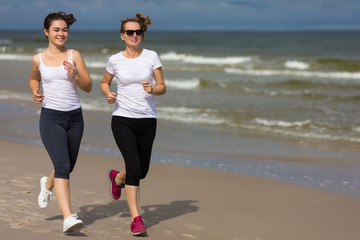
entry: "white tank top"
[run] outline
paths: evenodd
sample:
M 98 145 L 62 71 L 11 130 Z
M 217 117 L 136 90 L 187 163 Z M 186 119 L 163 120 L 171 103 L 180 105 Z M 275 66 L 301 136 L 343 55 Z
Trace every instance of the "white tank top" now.
M 55 67 L 48 67 L 42 62 L 41 53 L 39 53 L 40 60 L 40 64 L 39 68 L 41 76 L 42 85 L 44 98 L 42 105 L 45 109 L 46 108 L 62 111 L 69 111 L 77 109 L 81 107 L 77 92 L 77 86 L 75 82 L 68 76 L 67 70 L 65 70 L 63 65 Z M 70 49 L 70 55 L 68 61 L 73 65 L 72 51 L 74 50 Z

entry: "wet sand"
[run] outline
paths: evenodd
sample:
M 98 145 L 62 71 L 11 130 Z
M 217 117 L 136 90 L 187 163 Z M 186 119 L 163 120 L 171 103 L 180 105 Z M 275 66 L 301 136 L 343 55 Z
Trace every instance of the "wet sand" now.
M 262 240 L 322 240 L 357 239 L 360 234 L 359 226 L 360 220 L 360 198 L 263 178 L 213 170 L 157 163 L 152 163 L 148 177 L 141 184 L 141 212 L 148 230 L 148 239 L 203 239 Z M 47 209 L 40 209 L 37 204 L 40 177 L 49 174 L 52 166 L 45 149 L 41 147 L 27 145 L 15 142 L 0 140 L 1 157 L 0 190 L 0 229 L 1 239 L 64 239 L 70 237 L 62 233 L 62 217 L 54 196 Z M 71 176 L 72 202 L 72 209 L 84 221 L 85 227 L 73 233 L 76 238 L 97 239 L 135 239 L 130 233 L 130 216 L 124 195 L 117 201 L 110 199 L 106 174 L 109 168 L 123 169 L 123 162 L 120 158 L 103 156 L 80 152 L 77 165 Z

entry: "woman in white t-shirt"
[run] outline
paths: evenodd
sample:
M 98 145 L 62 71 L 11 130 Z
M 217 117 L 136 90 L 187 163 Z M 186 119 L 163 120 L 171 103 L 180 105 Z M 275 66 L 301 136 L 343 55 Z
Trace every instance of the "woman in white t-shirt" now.
M 152 147 L 155 136 L 157 120 L 154 99 L 154 95 L 162 95 L 166 93 L 166 88 L 162 72 L 162 65 L 156 52 L 146 49 L 140 47 L 142 41 L 147 30 L 147 26 L 153 23 L 148 16 L 144 16 L 138 12 L 135 17 L 123 19 L 120 27 L 121 38 L 124 42 L 126 46 L 125 50 L 110 57 L 101 84 L 101 91 L 107 98 L 109 104 L 116 103 L 112 116 L 111 126 L 115 140 L 121 152 L 125 162 L 125 169 L 121 171 L 110 169 L 108 172 L 111 196 L 116 200 L 120 198 L 121 194 L 121 189 L 125 187 L 125 192 L 132 219 L 130 228 L 133 235 L 145 235 L 147 232 L 139 212 L 140 190 L 139 191 L 140 180 L 145 178 L 149 169 Z M 111 91 L 111 82 L 115 75 L 117 82 L 117 93 Z M 157 83 L 153 86 L 153 79 Z

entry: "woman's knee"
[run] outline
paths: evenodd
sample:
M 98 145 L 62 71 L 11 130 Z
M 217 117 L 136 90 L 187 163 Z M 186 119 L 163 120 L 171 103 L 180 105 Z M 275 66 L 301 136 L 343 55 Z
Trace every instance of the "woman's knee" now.
M 147 175 L 148 171 L 144 172 L 143 172 L 140 177 L 140 179 L 145 179 Z
M 140 179 L 137 177 L 129 176 L 127 175 L 125 180 L 125 184 L 127 185 L 138 186 L 140 185 Z
M 72 171 L 72 169 L 69 163 L 63 163 L 63 164 L 56 166 L 55 167 L 54 165 L 55 173 L 54 177 L 56 178 L 69 179 L 70 175 L 70 174 Z

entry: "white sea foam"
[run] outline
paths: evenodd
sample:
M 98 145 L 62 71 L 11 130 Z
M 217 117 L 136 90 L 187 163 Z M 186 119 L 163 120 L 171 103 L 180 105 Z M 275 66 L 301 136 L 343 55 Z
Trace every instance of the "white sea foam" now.
M 302 70 L 308 69 L 310 65 L 309 64 L 304 62 L 298 61 L 292 60 L 294 61 L 286 61 L 284 65 L 285 65 L 285 67 L 293 69 L 297 69 Z
M 38 53 L 42 52 L 46 50 L 46 48 L 36 48 L 36 52 Z
M 264 94 L 272 96 L 297 96 L 307 94 L 311 93 L 310 92 L 309 90 L 285 90 L 279 91 L 269 90 L 255 89 L 257 88 L 242 87 L 241 89 L 246 92 L 250 93 L 259 94 Z
M 0 54 L 0 60 L 5 60 L 22 61 L 30 61 L 32 57 L 33 56 L 28 55 L 18 54 Z
M 311 120 L 309 119 L 302 121 L 298 121 L 290 122 L 279 120 L 272 120 L 257 118 L 255 118 L 254 121 L 259 124 L 267 126 L 287 127 L 301 127 L 305 125 L 307 125 L 311 123 Z
M 4 90 L 0 90 L 0 99 L 5 100 L 14 100 L 29 101 L 33 101 L 31 93 L 15 92 Z
M 5 60 L 22 61 L 27 60 L 25 61 L 30 61 L 32 57 L 32 55 L 18 54 L 0 53 L 0 60 Z M 100 68 L 105 69 L 107 61 L 106 60 L 102 61 L 96 61 L 89 59 L 84 59 L 87 67 L 90 68 Z M 37 53 L 43 52 L 46 48 L 37 48 L 34 54 Z M 2 51 L 4 52 L 0 46 L 0 52 Z M 6 47 L 2 47 L 5 49 L 6 51 Z
M 170 107 L 157 107 L 157 116 L 161 119 L 185 123 L 190 124 L 199 124 L 216 125 L 227 124 L 227 120 L 217 116 L 216 111 L 208 109 L 205 110 L 193 108 L 179 107 L 180 108 Z
M 92 80 L 95 81 L 101 81 L 103 76 L 104 75 L 97 74 L 93 74 L 91 73 L 90 75 Z
M 216 111 L 209 109 L 201 110 L 203 109 L 190 108 L 182 107 L 178 108 L 172 107 L 157 107 L 157 115 L 158 119 L 160 119 L 188 124 L 197 124 L 216 125 L 227 124 L 227 121 L 217 116 Z M 82 100 L 82 107 L 84 110 L 95 111 L 112 112 L 114 105 L 110 105 L 103 101 L 95 100 Z
M 200 80 L 198 79 L 166 79 L 166 86 L 170 88 L 183 89 L 195 89 L 199 88 L 200 84 Z
M 255 130 L 260 131 L 287 136 L 296 137 L 296 138 L 315 139 L 323 140 L 338 141 L 339 141 L 360 142 L 360 138 L 358 137 L 352 137 L 345 135 L 336 135 L 338 136 L 333 135 L 316 132 L 305 132 L 289 130 L 280 129 L 276 129 L 268 127 L 262 127 L 250 125 L 244 125 L 243 127 L 250 130 Z
M 232 57 L 209 57 L 192 55 L 184 54 L 179 54 L 175 52 L 169 52 L 167 53 L 159 55 L 161 60 L 174 61 L 178 61 L 188 63 L 202 64 L 219 65 L 239 64 L 250 61 L 254 59 L 255 58 L 250 56 Z
M 295 76 L 304 77 L 325 78 L 346 79 L 353 79 L 360 80 L 360 72 L 351 73 L 349 72 L 318 72 L 304 71 L 282 70 L 257 70 L 249 69 L 245 70 L 245 69 L 230 68 L 226 68 L 223 70 L 227 73 L 232 74 L 242 74 L 246 75 L 263 76 Z
M 274 134 L 299 138 L 310 139 L 314 139 L 330 141 L 342 141 L 355 142 L 360 143 L 360 137 L 348 135 L 349 134 L 333 134 L 325 133 L 322 128 L 317 128 L 313 126 L 311 130 L 301 130 L 300 132 L 298 128 L 290 128 L 291 125 L 295 126 L 299 125 L 300 126 L 311 123 L 305 123 L 309 120 L 305 120 L 307 121 L 296 123 L 297 122 L 289 123 L 282 123 L 276 122 L 266 121 L 266 124 L 261 124 L 254 122 L 255 124 L 251 123 L 247 124 L 242 124 L 241 127 L 250 130 L 252 130 Z
M 88 99 L 81 99 L 81 103 L 82 107 L 84 110 L 95 111 L 103 111 L 108 112 L 113 110 L 114 105 L 108 105 L 105 98 L 101 99 L 92 99 L 94 100 Z M 22 101 L 33 102 L 32 94 L 30 93 L 7 91 L 9 90 L 0 90 L 0 100 L 18 100 Z
M 356 127 L 353 127 L 352 130 L 356 132 L 359 132 L 360 134 L 360 126 Z
M 90 111 L 97 111 L 106 112 L 110 112 L 113 110 L 114 106 L 113 104 L 109 104 L 106 102 L 106 98 L 105 97 L 101 99 L 96 99 L 92 100 L 88 99 L 81 99 L 81 103 L 82 109 Z
M 105 69 L 106 65 L 106 61 L 101 62 L 95 61 L 93 61 L 85 59 L 86 65 L 89 68 L 101 68 Z

